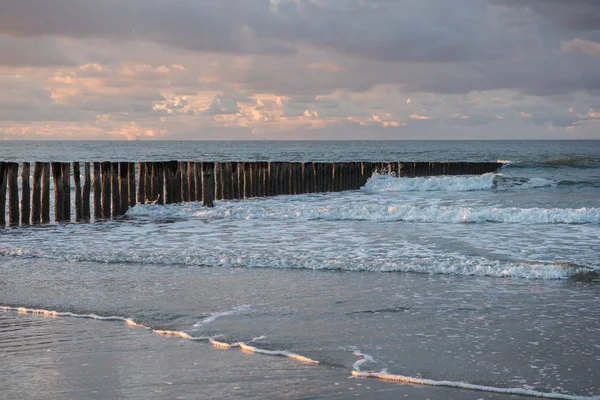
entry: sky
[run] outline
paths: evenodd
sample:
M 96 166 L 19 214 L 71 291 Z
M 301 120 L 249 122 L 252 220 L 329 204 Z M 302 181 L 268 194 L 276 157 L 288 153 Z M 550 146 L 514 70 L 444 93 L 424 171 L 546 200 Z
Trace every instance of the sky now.
M 600 0 L 0 0 L 0 140 L 183 140 L 194 140 L 437 139 L 600 139 Z

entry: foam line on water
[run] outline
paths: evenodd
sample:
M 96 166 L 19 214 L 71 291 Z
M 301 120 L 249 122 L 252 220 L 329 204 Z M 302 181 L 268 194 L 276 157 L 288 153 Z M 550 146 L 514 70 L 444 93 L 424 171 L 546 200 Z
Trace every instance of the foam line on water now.
M 210 337 L 196 337 L 182 331 L 154 329 L 143 324 L 136 322 L 129 318 L 118 316 L 101 316 L 94 314 L 78 314 L 70 312 L 61 312 L 49 310 L 7 306 L 0 305 L 0 312 L 13 312 L 50 317 L 66 317 L 85 318 L 103 321 L 121 321 L 130 326 L 142 327 L 160 335 L 176 337 L 193 341 L 207 341 L 217 348 L 226 349 L 239 348 L 241 351 L 272 356 L 281 356 L 305 363 L 318 365 L 319 361 L 288 351 L 282 351 L 261 349 L 242 342 L 229 343 L 216 340 L 214 336 Z M 379 371 L 361 371 L 360 367 L 367 362 L 374 362 L 373 357 L 358 350 L 354 350 L 353 354 L 362 357 L 353 364 L 352 376 L 356 378 L 373 378 L 388 381 L 433 386 L 447 387 L 461 389 L 543 398 L 565 400 L 600 400 L 600 396 L 580 396 L 568 394 L 540 392 L 534 390 L 519 388 L 504 388 L 472 384 L 467 382 L 453 381 L 442 381 L 392 374 L 385 370 Z M 253 338 L 251 342 L 265 338 L 261 337 Z
M 361 371 L 360 366 L 365 363 L 374 361 L 373 357 L 356 350 L 352 353 L 363 358 L 353 364 L 352 376 L 358 378 L 371 378 L 389 381 L 429 386 L 446 387 L 476 391 L 526 396 L 530 397 L 565 400 L 599 400 L 600 396 L 581 396 L 569 394 L 542 392 L 529 389 L 519 388 L 505 388 L 473 384 L 467 382 L 455 381 L 437 380 L 414 377 L 388 373 L 386 370 L 379 371 Z
M 241 306 L 236 306 L 232 308 L 232 310 L 221 312 L 214 313 L 198 322 L 193 325 L 193 328 L 199 328 L 205 325 L 213 322 L 217 319 L 226 316 L 237 315 L 242 312 L 247 311 L 251 309 L 251 305 L 243 305 Z
M 78 314 L 70 312 L 61 312 L 50 310 L 5 306 L 0 306 L 0 312 L 15 312 L 23 314 L 27 314 L 50 317 L 65 317 L 84 318 L 105 321 L 118 321 L 125 322 L 128 326 L 141 327 L 151 330 L 153 333 L 164 336 L 176 337 L 187 340 L 194 341 L 205 341 L 210 342 L 213 346 L 224 349 L 229 349 L 238 348 L 242 351 L 247 352 L 272 356 L 283 356 L 301 362 L 311 364 L 319 364 L 320 362 L 298 354 L 287 351 L 265 350 L 247 344 L 243 342 L 229 343 L 217 341 L 214 337 L 193 336 L 183 331 L 154 329 L 129 318 L 118 316 L 101 316 L 94 314 Z M 251 342 L 257 341 L 265 337 L 264 336 L 253 338 Z
M 501 174 L 488 173 L 474 176 L 441 176 L 419 177 L 412 178 L 404 177 L 397 178 L 392 175 L 386 175 L 374 174 L 366 183 L 362 190 L 370 192 L 383 192 L 387 191 L 394 192 L 419 192 L 436 191 L 459 192 L 469 191 L 488 190 L 494 187 L 495 179 Z
M 184 205 L 156 206 L 138 205 L 128 211 L 127 215 L 134 217 L 167 218 L 193 218 L 203 220 L 274 220 L 278 221 L 293 220 L 318 220 L 339 221 L 354 220 L 359 221 L 433 223 L 449 224 L 484 223 L 547 224 L 600 224 L 600 208 L 574 208 L 506 207 L 486 205 L 418 205 L 395 199 L 385 199 L 378 201 L 370 200 L 352 201 L 343 203 L 329 200 L 317 203 L 312 201 L 302 202 L 290 202 L 271 200 L 240 202 L 223 202 L 210 209 L 199 206 Z

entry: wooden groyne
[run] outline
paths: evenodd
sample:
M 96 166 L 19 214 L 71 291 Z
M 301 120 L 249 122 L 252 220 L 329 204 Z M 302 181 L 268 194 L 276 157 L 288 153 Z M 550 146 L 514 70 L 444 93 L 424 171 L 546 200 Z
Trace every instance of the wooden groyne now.
M 201 202 L 206 206 L 212 206 L 215 200 L 230 200 L 270 196 L 342 191 L 360 189 L 375 172 L 382 174 L 392 174 L 398 177 L 417 177 L 441 175 L 472 175 L 497 171 L 503 164 L 492 162 L 349 162 L 328 163 L 318 162 L 213 162 L 163 161 L 157 162 L 71 162 L 35 162 L 31 176 L 31 163 L 0 162 L 0 227 L 50 223 L 51 206 L 54 210 L 54 222 L 87 221 L 104 219 L 123 216 L 129 208 L 139 204 L 172 204 L 184 202 Z M 51 189 L 54 195 L 51 202 Z M 21 182 L 19 191 L 19 175 Z

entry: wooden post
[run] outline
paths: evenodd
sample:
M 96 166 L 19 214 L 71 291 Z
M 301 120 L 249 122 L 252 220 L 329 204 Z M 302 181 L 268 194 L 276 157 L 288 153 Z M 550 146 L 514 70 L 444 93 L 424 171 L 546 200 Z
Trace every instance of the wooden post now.
M 152 163 L 150 162 L 145 162 L 145 167 L 144 188 L 144 192 L 145 194 L 143 202 L 144 203 L 148 200 L 153 200 L 152 185 Z
M 134 207 L 136 204 L 136 180 L 135 163 L 133 162 L 129 162 L 128 165 L 128 169 L 129 173 L 128 178 L 129 196 L 128 194 L 129 200 L 129 207 Z
M 52 162 L 52 173 L 54 188 L 54 211 L 55 222 L 62 222 L 64 219 L 64 209 L 63 188 L 64 190 L 62 179 L 62 163 L 58 162 Z
M 232 199 L 232 166 L 230 162 L 223 162 L 222 165 L 221 171 L 223 182 L 222 180 L 223 186 L 223 199 Z
M 268 170 L 266 182 L 266 187 L 265 191 L 267 196 L 275 196 L 280 194 L 280 184 L 279 180 L 280 168 L 280 162 L 268 161 L 267 166 Z
M 32 224 L 36 225 L 40 224 L 41 220 L 41 181 L 43 170 L 43 166 L 41 162 L 36 162 L 34 166 L 33 179 L 32 205 L 31 216 L 31 220 Z
M 244 198 L 248 198 L 252 197 L 252 162 L 245 162 L 243 163 L 244 175 Z
M 157 194 L 156 166 L 154 162 L 148 162 L 147 164 L 146 171 L 147 175 L 146 180 L 146 198 L 148 201 L 152 201 L 156 200 Z
M 119 174 L 119 164 L 116 162 L 110 162 L 110 187 L 112 195 L 111 199 L 112 203 L 112 216 L 115 217 L 121 215 L 120 200 Z
M 250 163 L 251 167 L 251 197 L 257 197 L 259 196 L 258 187 L 259 173 L 259 169 L 258 162 L 255 161 Z
M 44 162 L 42 169 L 42 179 L 41 218 L 41 223 L 50 223 L 50 182 L 51 164 L 48 162 Z
M 195 188 L 196 193 L 195 196 L 197 202 L 201 202 L 202 200 L 202 191 L 203 193 L 202 184 L 202 164 L 199 162 L 194 162 L 193 165 Z
M 312 182 L 312 180 L 314 176 L 314 167 L 312 162 L 306 162 L 303 166 L 303 180 L 305 187 L 305 193 L 314 193 L 314 188 Z
M 8 168 L 6 162 L 0 162 L 0 229 L 5 228 L 6 224 L 6 213 L 5 215 L 6 207 L 6 195 L 8 175 Z
M 215 191 L 215 200 L 219 200 L 222 199 L 222 175 L 221 177 L 222 164 L 219 162 L 214 162 L 214 169 Z
M 103 183 L 102 176 L 102 164 L 99 162 L 93 162 L 94 176 L 93 180 L 94 198 L 94 218 L 97 220 L 103 217 L 103 210 L 102 203 L 103 199 L 102 194 Z
M 21 199 L 21 225 L 30 225 L 31 209 L 31 198 L 30 175 L 30 162 L 23 162 L 22 166 L 21 177 L 22 194 Z
M 157 204 L 164 205 L 165 203 L 165 192 L 164 188 L 165 184 L 165 162 L 157 162 L 157 177 L 156 175 L 157 182 Z
M 269 175 L 269 167 L 268 162 L 264 161 L 266 162 L 261 162 L 261 166 L 260 185 L 260 192 L 262 197 L 266 197 L 267 195 L 267 183 Z
M 175 175 L 177 171 L 177 161 L 168 161 L 165 166 L 165 204 L 171 204 L 175 203 Z
M 146 171 L 146 162 L 138 162 L 138 182 L 137 189 L 138 187 L 137 198 L 137 204 L 144 204 L 146 196 L 145 190 L 146 184 L 145 185 Z
M 203 205 L 209 207 L 213 207 L 214 203 L 215 193 L 215 178 L 214 174 L 215 168 L 215 162 L 202 162 L 202 179 L 203 195 L 202 197 L 203 201 Z
M 291 165 L 289 162 L 285 162 L 281 164 L 282 166 L 282 190 L 283 188 L 282 194 L 287 195 L 291 194 Z
M 83 221 L 83 200 L 81 186 L 80 162 L 73 162 L 73 173 L 75 188 L 75 218 L 77 222 Z
M 18 163 L 8 162 L 8 182 L 9 204 L 9 226 L 18 226 L 20 221 L 19 214 L 19 206 L 18 183 L 18 171 L 19 167 Z
M 102 178 L 101 176 L 102 184 L 102 218 L 110 218 L 111 214 L 111 162 L 102 162 L 101 166 L 102 172 Z
M 275 194 L 275 188 L 277 185 L 275 181 L 275 165 L 276 163 L 272 161 L 268 161 L 267 164 L 267 170 L 266 187 L 265 191 L 267 196 L 274 196 Z
M 197 197 L 197 186 L 195 168 L 195 163 L 193 162 L 188 162 L 187 165 L 187 170 L 188 178 L 187 178 L 189 185 L 189 201 L 194 202 L 196 201 Z
M 119 176 L 120 198 L 120 208 L 123 215 L 128 210 L 129 206 L 129 162 L 119 162 Z
M 62 173 L 63 195 L 63 209 L 64 217 L 65 221 L 70 222 L 71 220 L 71 176 L 70 163 L 66 162 L 67 163 L 62 163 Z
M 239 191 L 239 181 L 238 166 L 238 162 L 232 162 L 230 163 L 231 169 L 231 175 L 232 185 L 231 198 L 234 199 L 238 199 L 240 198 Z
M 185 202 L 189 202 L 190 200 L 189 182 L 188 177 L 189 179 L 188 168 L 188 163 L 186 162 L 179 162 L 179 166 L 181 173 L 181 183 L 182 201 Z
M 84 182 L 82 196 L 82 216 L 84 221 L 89 221 L 91 217 L 90 197 L 91 187 L 91 177 L 90 162 L 84 162 Z

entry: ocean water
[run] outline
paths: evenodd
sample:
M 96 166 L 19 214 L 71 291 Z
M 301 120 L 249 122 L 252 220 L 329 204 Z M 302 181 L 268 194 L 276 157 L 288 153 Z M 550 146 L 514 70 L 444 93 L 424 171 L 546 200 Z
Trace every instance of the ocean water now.
M 0 230 L 0 398 L 354 398 L 582 398 L 600 397 L 600 141 L 261 142 L 0 142 L 0 161 L 274 160 L 287 161 L 504 161 L 498 173 L 475 176 L 403 178 L 375 174 L 361 190 L 217 202 L 211 210 L 194 203 L 174 205 L 137 205 L 123 219 L 91 224 L 68 224 Z

